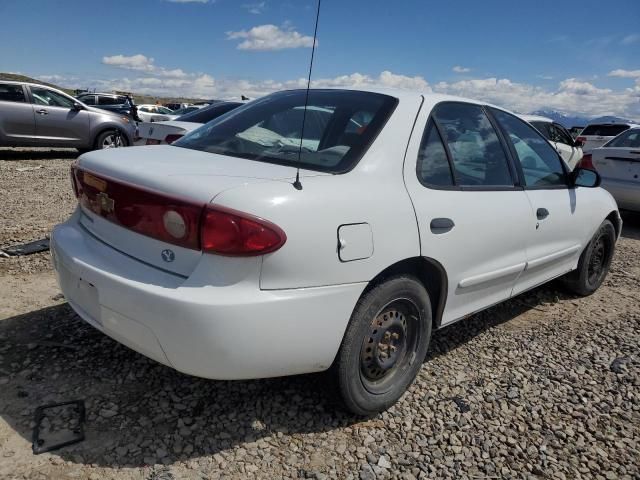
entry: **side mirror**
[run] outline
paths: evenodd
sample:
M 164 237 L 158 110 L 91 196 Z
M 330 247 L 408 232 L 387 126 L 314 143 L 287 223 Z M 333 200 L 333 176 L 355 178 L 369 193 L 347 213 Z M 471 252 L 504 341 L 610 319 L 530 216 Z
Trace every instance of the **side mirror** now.
M 577 167 L 573 172 L 573 185 L 579 187 L 594 188 L 600 186 L 601 182 L 601 178 L 599 174 L 594 170 Z
M 72 109 L 72 110 L 77 111 L 83 110 L 84 108 L 80 103 L 76 102 L 74 102 Z

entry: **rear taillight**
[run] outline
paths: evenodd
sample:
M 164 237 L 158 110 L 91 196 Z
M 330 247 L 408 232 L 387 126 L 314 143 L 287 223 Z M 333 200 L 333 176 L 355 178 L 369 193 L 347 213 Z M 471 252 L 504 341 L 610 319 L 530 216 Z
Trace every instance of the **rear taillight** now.
M 207 252 L 235 256 L 255 256 L 272 252 L 280 248 L 286 241 L 286 235 L 278 226 L 259 217 L 223 207 L 199 204 L 101 176 L 72 167 L 72 183 L 79 202 L 83 207 L 108 220 L 125 228 L 161 241 L 196 250 L 202 249 Z
M 201 246 L 204 251 L 218 254 L 236 256 L 251 256 L 260 255 L 272 252 L 280 248 L 286 242 L 286 235 L 278 226 L 264 219 L 222 207 L 207 206 L 204 212 L 201 223 Z
M 83 207 L 112 222 L 135 232 L 169 243 L 196 250 L 200 249 L 199 228 L 203 205 L 197 204 L 115 180 L 101 177 L 74 167 L 73 174 L 78 191 L 78 200 Z
M 166 136 L 164 141 L 168 144 L 170 144 L 184 136 L 181 134 L 170 134 Z
M 578 136 L 576 139 L 577 142 L 582 142 L 583 144 L 586 143 L 587 140 L 586 137 L 582 136 Z
M 592 160 L 592 154 L 584 154 L 582 158 L 578 164 L 579 167 L 582 168 L 588 169 L 595 170 L 595 167 Z

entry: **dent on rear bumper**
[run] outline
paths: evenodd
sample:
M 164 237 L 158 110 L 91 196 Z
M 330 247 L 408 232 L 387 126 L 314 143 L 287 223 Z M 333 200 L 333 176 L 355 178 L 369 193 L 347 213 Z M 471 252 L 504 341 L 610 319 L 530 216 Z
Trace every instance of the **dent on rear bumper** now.
M 95 286 L 98 291 L 101 321 L 91 318 L 79 303 L 71 300 L 70 304 L 87 321 L 130 348 L 188 374 L 214 379 L 240 379 L 270 377 L 320 371 L 330 366 L 337 352 L 353 308 L 366 284 L 361 283 L 311 288 L 263 291 L 258 288 L 260 258 L 228 259 L 206 255 L 187 280 L 146 265 L 112 249 L 90 235 L 73 219 L 56 227 L 52 233 L 51 246 L 58 270 L 63 268 L 70 272 L 72 280 L 81 278 Z M 60 281 L 64 295 L 73 299 L 73 285 Z M 224 266 L 225 262 L 234 262 L 231 269 Z

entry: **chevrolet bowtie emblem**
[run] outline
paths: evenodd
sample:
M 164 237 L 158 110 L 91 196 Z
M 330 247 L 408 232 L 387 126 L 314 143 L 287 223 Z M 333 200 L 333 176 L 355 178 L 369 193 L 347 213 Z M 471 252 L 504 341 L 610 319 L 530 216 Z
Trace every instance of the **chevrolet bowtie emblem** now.
M 111 199 L 105 192 L 99 192 L 96 196 L 100 210 L 104 213 L 111 213 L 114 211 L 114 207 L 115 203 L 113 199 Z

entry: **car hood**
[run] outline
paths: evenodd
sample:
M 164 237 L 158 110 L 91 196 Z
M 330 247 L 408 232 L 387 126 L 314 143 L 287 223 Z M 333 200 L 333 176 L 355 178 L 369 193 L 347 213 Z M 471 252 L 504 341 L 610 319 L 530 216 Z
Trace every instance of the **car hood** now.
M 124 114 L 116 112 L 109 110 L 107 110 L 91 106 L 85 106 L 85 109 L 90 112 L 107 115 L 114 117 L 121 118 Z

